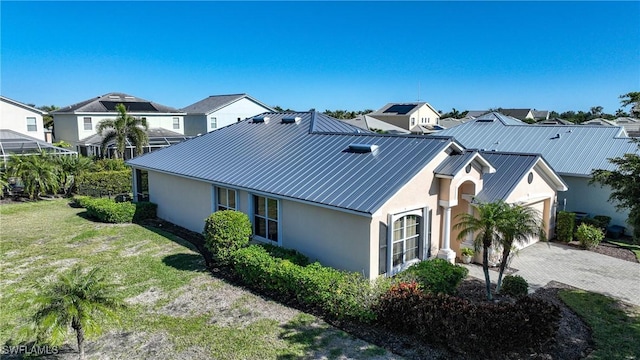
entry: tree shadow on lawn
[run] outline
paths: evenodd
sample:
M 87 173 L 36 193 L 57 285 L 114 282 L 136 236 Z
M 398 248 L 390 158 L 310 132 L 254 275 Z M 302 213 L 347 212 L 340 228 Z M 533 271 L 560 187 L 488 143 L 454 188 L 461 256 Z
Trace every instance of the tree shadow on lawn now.
M 180 253 L 166 256 L 162 259 L 163 263 L 174 268 L 179 270 L 201 272 L 207 272 L 202 256 L 199 254 L 192 254 Z

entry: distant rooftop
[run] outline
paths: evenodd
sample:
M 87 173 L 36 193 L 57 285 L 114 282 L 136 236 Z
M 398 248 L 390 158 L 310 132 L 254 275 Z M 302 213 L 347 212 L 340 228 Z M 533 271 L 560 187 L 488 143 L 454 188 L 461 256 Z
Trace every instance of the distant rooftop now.
M 114 92 L 93 98 L 71 105 L 62 108 L 52 112 L 54 114 L 83 112 L 92 113 L 116 113 L 116 104 L 123 103 L 129 113 L 141 113 L 145 114 L 154 113 L 182 113 L 174 108 L 153 102 L 127 94 Z
M 243 93 L 241 94 L 213 95 L 181 109 L 184 112 L 188 114 L 208 114 L 242 99 L 246 98 L 272 111 L 272 108 L 260 102 L 247 94 Z

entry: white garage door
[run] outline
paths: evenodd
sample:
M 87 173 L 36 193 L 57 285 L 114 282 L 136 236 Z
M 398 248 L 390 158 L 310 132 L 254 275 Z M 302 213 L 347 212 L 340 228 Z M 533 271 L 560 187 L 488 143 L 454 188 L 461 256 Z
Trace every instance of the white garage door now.
M 538 236 L 534 236 L 529 238 L 527 242 L 523 242 L 516 244 L 515 245 L 517 249 L 521 249 L 533 244 L 539 241 L 539 237 Z M 541 218 L 544 219 L 544 213 L 543 215 L 544 207 L 544 201 L 539 201 L 541 202 L 534 203 L 527 206 L 530 207 L 536 210 Z

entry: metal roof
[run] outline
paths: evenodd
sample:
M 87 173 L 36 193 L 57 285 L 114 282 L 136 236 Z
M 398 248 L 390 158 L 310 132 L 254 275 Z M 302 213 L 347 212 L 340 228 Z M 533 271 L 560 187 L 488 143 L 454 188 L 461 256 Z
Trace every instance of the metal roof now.
M 619 127 L 611 127 L 580 125 L 544 125 L 512 124 L 505 122 L 502 115 L 496 113 L 492 113 L 452 128 L 440 131 L 439 135 L 452 136 L 465 147 L 469 148 L 522 153 L 540 153 L 558 174 L 589 177 L 593 169 L 603 169 L 612 170 L 616 167 L 608 161 L 609 158 L 620 157 L 626 153 L 639 153 L 636 145 L 630 142 L 630 138 L 620 137 L 625 131 Z M 496 119 L 501 121 L 478 121 L 482 119 Z
M 364 214 L 372 214 L 437 155 L 453 143 L 452 139 L 444 137 L 402 136 L 373 134 L 314 111 L 301 113 L 270 113 L 260 114 L 270 118 L 268 122 L 254 122 L 248 119 L 155 152 L 149 153 L 127 161 L 132 167 L 168 173 L 226 186 L 271 194 L 281 197 L 328 206 Z M 373 153 L 355 153 L 348 150 L 353 143 L 375 145 L 379 148 Z M 297 116 L 302 119 L 297 123 L 282 124 L 281 119 L 288 116 Z
M 78 152 L 63 148 L 54 146 L 47 142 L 7 129 L 0 129 L 0 155 L 4 160 L 12 154 L 23 155 L 28 155 L 37 154 L 41 151 L 45 151 L 48 153 L 59 155 L 76 155 Z
M 410 131 L 388 123 L 377 119 L 367 115 L 358 115 L 355 119 L 340 120 L 351 125 L 356 126 L 362 129 L 369 130 L 380 130 L 387 134 L 410 134 Z
M 454 176 L 463 168 L 473 160 L 478 153 L 477 151 L 465 151 L 464 153 L 451 155 L 442 162 L 434 171 L 435 174 L 447 176 Z
M 241 99 L 246 98 L 254 102 L 263 107 L 268 111 L 273 111 L 272 108 L 260 102 L 247 94 L 241 94 L 215 95 L 206 98 L 183 108 L 180 110 L 188 114 L 208 114 L 233 103 Z
M 493 202 L 499 200 L 505 200 L 523 178 L 542 157 L 537 154 L 523 154 L 490 152 L 483 152 L 480 154 L 499 170 L 491 174 L 485 174 L 483 180 L 483 188 L 476 198 L 483 202 Z
M 95 112 L 100 113 L 109 112 L 116 113 L 113 103 L 122 103 L 128 108 L 127 113 L 182 113 L 174 108 L 153 102 L 127 94 L 113 92 L 64 107 L 50 113 L 54 114 L 82 112 Z

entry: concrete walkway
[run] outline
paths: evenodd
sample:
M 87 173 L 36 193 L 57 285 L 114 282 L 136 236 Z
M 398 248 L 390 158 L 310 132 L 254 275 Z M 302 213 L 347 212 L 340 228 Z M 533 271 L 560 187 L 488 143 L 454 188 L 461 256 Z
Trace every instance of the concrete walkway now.
M 511 263 L 511 267 L 518 270 L 515 274 L 521 276 L 528 281 L 531 291 L 544 286 L 549 282 L 553 280 L 573 286 L 581 289 L 608 295 L 636 305 L 640 305 L 640 264 L 622 260 L 593 252 L 554 243 L 548 243 L 540 242 L 521 250 Z M 484 280 L 484 276 L 481 265 L 469 265 L 469 275 Z M 495 283 L 499 272 L 490 271 L 491 280 Z

